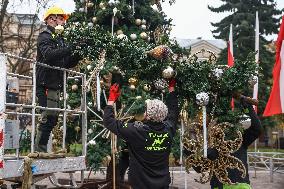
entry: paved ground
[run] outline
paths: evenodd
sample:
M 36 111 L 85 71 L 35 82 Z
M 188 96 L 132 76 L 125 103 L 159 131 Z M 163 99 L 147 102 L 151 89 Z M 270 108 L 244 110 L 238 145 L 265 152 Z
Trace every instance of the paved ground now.
M 269 172 L 265 171 L 257 171 L 256 177 L 253 176 L 255 176 L 254 171 L 249 171 L 251 183 L 252 183 L 252 188 L 255 189 L 283 189 L 284 187 L 284 174 L 275 173 L 273 177 L 273 182 L 270 182 L 270 179 Z M 194 178 L 199 178 L 199 175 L 197 174 L 193 171 L 188 174 L 185 175 L 184 172 L 177 171 L 173 171 L 175 172 L 172 172 L 173 176 L 173 181 L 172 185 L 180 189 L 185 189 L 183 188 L 192 189 L 210 189 L 209 184 L 203 185 L 198 183 L 194 181 Z M 89 178 L 105 178 L 105 175 L 101 173 L 97 173 L 96 175 L 92 174 L 93 175 Z M 50 185 L 48 179 L 46 179 L 40 183 L 44 184 L 48 184 L 48 188 L 52 188 L 52 185 Z M 57 175 L 63 178 L 65 177 L 62 175 Z M 185 179 L 186 181 L 186 185 L 188 186 L 185 186 Z M 86 175 L 87 177 L 87 172 Z

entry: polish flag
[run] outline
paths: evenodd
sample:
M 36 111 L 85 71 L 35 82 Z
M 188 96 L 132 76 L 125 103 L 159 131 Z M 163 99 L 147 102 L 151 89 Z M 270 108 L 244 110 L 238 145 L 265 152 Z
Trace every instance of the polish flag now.
M 232 27 L 232 23 L 230 26 L 229 40 L 228 43 L 228 66 L 231 67 L 234 65 L 234 61 L 233 50 L 233 36 Z M 232 97 L 231 105 L 233 111 L 234 109 L 234 99 Z
M 283 44 L 284 36 L 284 17 L 283 15 L 281 25 L 276 44 L 276 59 L 275 64 L 273 70 L 273 84 L 271 93 L 265 109 L 263 115 L 264 116 L 272 116 L 272 115 L 284 113 L 284 42 Z

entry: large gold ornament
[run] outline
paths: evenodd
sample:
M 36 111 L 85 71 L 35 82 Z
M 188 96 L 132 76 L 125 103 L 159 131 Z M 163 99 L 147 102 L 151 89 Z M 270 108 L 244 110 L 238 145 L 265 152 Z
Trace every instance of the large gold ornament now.
M 215 175 L 219 181 L 225 184 L 235 184 L 228 178 L 228 174 L 227 169 L 238 169 L 242 174 L 241 176 L 244 178 L 246 174 L 246 169 L 242 162 L 237 158 L 232 156 L 231 154 L 239 149 L 242 143 L 242 135 L 240 131 L 237 131 L 237 136 L 235 140 L 225 140 L 225 135 L 224 130 L 229 127 L 232 127 L 233 125 L 229 123 L 221 123 L 217 124 L 215 119 L 208 126 L 208 148 L 214 148 L 218 151 L 219 157 L 215 160 L 211 160 L 202 156 L 203 148 L 202 124 L 195 122 L 190 124 L 192 130 L 187 129 L 184 135 L 183 143 L 185 149 L 192 153 L 185 159 L 185 164 L 187 172 L 189 172 L 189 169 L 194 166 L 200 168 L 201 175 L 200 179 L 195 181 L 205 184 L 205 183 L 210 181 L 213 175 Z M 193 135 L 192 131 L 196 133 Z M 195 139 L 192 139 L 194 135 Z
M 131 77 L 131 79 L 130 77 L 128 81 L 130 85 L 129 87 L 131 87 L 129 88 L 133 90 L 136 89 L 136 86 L 138 82 L 137 78 L 133 77 Z
M 159 60 L 163 59 L 167 59 L 170 55 L 172 52 L 170 48 L 168 46 L 164 45 L 160 45 L 158 46 L 153 49 L 149 51 L 148 50 L 148 55 L 152 56 L 154 58 Z

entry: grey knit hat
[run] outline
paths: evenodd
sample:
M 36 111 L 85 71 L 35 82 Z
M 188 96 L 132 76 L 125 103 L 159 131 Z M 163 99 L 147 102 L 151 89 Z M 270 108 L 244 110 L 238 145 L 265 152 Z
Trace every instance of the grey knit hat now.
M 166 105 L 160 100 L 156 99 L 152 100 L 147 100 L 145 101 L 146 105 L 146 119 L 150 120 L 154 122 L 162 122 L 166 117 L 168 113 L 168 109 Z

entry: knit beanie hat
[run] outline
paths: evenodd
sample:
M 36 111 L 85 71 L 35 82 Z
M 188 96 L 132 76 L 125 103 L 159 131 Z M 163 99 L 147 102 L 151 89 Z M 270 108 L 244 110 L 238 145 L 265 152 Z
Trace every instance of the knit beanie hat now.
M 168 109 L 166 105 L 160 100 L 156 99 L 152 100 L 147 100 L 145 101 L 146 105 L 146 119 L 148 119 L 154 122 L 162 122 L 166 117 L 168 113 Z

